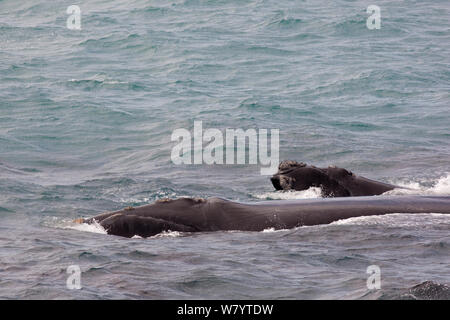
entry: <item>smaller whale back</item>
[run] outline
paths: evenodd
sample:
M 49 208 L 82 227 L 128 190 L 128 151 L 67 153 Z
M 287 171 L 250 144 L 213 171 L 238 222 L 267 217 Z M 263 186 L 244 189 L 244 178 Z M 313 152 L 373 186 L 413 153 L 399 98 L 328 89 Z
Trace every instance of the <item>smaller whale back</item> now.
M 330 166 L 327 168 L 319 168 L 314 166 L 310 166 L 302 162 L 290 161 L 282 161 L 279 166 L 278 172 L 271 177 L 271 181 L 276 190 L 295 190 L 300 191 L 305 190 L 311 187 L 320 187 L 322 191 L 322 196 L 327 197 L 342 197 L 379 195 L 396 188 L 402 188 L 397 186 L 386 183 L 380 182 L 356 175 L 348 170 L 334 166 Z

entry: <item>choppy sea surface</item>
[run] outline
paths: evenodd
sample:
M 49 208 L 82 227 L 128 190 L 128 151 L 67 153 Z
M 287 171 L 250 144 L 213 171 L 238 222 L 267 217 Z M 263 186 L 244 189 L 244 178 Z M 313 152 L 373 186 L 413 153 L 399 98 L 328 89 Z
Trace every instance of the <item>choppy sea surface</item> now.
M 216 196 L 241 201 L 321 197 L 318 189 L 289 193 L 275 192 L 267 176 L 260 175 L 259 165 L 175 165 L 170 157 L 174 144 L 170 136 L 176 128 L 192 129 L 194 120 L 203 121 L 204 128 L 280 129 L 280 160 L 292 159 L 320 166 L 336 165 L 373 179 L 415 187 L 415 193 L 450 195 L 450 4 L 447 0 L 403 1 L 375 1 L 381 10 L 381 29 L 370 30 L 366 27 L 368 1 L 179 0 L 175 1 L 110 0 L 81 1 L 81 30 L 67 29 L 67 7 L 75 3 L 64 1 L 1 0 L 0 13 L 0 298 L 7 299 L 254 299 L 381 299 L 416 298 L 404 293 L 414 286 L 428 280 L 441 285 L 450 283 L 450 216 L 434 214 L 394 215 L 348 219 L 327 225 L 266 232 L 167 233 L 146 239 L 127 239 L 104 234 L 100 228 L 72 225 L 71 220 L 129 206 L 142 205 L 161 198 Z M 80 266 L 82 290 L 69 290 L 66 285 L 69 265 Z M 366 286 L 369 265 L 379 265 L 381 272 L 381 290 L 371 290 Z

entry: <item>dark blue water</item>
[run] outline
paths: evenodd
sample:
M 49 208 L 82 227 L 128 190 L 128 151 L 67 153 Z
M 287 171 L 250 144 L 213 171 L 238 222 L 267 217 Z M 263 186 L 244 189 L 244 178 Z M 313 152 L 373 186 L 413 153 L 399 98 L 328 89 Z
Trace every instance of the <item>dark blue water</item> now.
M 171 162 L 172 132 L 178 128 L 192 129 L 194 120 L 202 120 L 204 128 L 280 129 L 280 159 L 294 159 L 320 166 L 339 165 L 367 177 L 417 188 L 424 194 L 450 194 L 450 6 L 448 1 L 376 1 L 381 10 L 381 29 L 372 31 L 366 27 L 367 1 L 212 1 L 190 0 L 168 1 L 80 1 L 82 30 L 71 30 L 66 27 L 66 8 L 73 3 L 61 0 L 48 2 L 2 0 L 0 6 L 0 298 L 72 298 L 85 299 L 120 298 L 256 298 L 356 299 L 399 298 L 406 289 L 427 280 L 450 284 L 450 219 L 442 215 L 392 216 L 351 219 L 330 225 L 273 232 L 224 232 L 189 235 L 172 233 L 149 239 L 121 239 L 84 226 L 77 229 L 69 223 L 72 219 L 130 206 L 142 205 L 161 198 L 187 196 L 203 197 L 216 196 L 243 201 L 263 199 L 319 197 L 317 190 L 289 194 L 274 192 L 267 176 L 261 176 L 259 165 L 176 165 Z M 82 272 L 82 290 L 70 290 L 66 288 L 67 266 L 80 265 Z M 369 290 L 366 285 L 368 265 L 381 267 L 381 290 Z

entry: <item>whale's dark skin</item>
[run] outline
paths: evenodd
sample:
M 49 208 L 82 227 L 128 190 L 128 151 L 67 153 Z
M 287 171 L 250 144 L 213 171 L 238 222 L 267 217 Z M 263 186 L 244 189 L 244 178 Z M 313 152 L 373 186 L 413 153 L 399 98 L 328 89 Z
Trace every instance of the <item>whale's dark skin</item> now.
M 148 205 L 134 208 L 130 207 L 120 211 L 104 213 L 88 219 L 81 219 L 76 222 L 92 223 L 96 220 L 109 234 L 127 237 L 132 237 L 136 235 L 143 237 L 149 237 L 164 231 L 197 232 L 225 231 L 230 230 L 253 231 L 261 231 L 268 228 L 281 229 L 287 229 L 302 226 L 326 224 L 342 219 L 363 216 L 380 215 L 394 213 L 450 213 L 450 197 L 424 196 L 378 196 L 376 197 L 361 197 L 318 199 L 266 201 L 250 203 L 242 203 L 216 198 L 203 199 L 181 198 L 174 200 L 160 200 Z
M 356 175 L 345 169 L 331 166 L 327 168 L 319 168 L 314 166 L 306 165 L 305 163 L 293 161 L 284 161 L 281 162 L 277 173 L 271 177 L 272 184 L 278 190 L 296 190 L 298 191 L 305 190 L 311 187 L 320 187 L 322 191 L 322 196 L 327 197 L 338 197 L 361 196 L 379 195 L 385 192 L 401 187 L 368 179 L 364 177 Z

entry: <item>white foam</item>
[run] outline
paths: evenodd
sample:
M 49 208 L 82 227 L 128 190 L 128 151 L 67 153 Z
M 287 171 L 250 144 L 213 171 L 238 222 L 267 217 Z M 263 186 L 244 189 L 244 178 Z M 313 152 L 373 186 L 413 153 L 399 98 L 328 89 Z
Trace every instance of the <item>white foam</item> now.
M 413 181 L 393 181 L 393 184 L 404 187 L 409 189 L 394 189 L 383 194 L 388 195 L 450 195 L 450 173 L 448 173 L 444 176 L 443 176 L 436 181 L 431 181 L 432 186 L 426 186 L 427 182 L 429 183 L 429 181 L 422 181 L 420 182 L 412 180 Z
M 281 232 L 287 231 L 290 229 L 276 229 L 273 227 L 269 228 L 267 228 L 260 232 L 267 233 Z
M 278 191 L 268 192 L 260 194 L 255 194 L 251 196 L 259 199 L 268 200 L 285 200 L 302 199 L 321 198 L 321 188 L 317 187 L 312 187 L 308 189 L 300 191 L 291 191 L 293 190 L 285 191 Z
M 431 189 L 434 193 L 439 194 L 446 195 L 450 195 L 450 173 L 445 176 L 446 177 L 441 177 L 437 182 Z
M 152 201 L 153 200 L 147 197 L 141 198 L 135 198 L 131 197 L 129 198 L 119 198 L 118 201 L 122 203 L 128 203 L 126 204 L 133 203 L 148 203 Z
M 173 231 L 167 230 L 169 231 L 164 231 L 149 238 L 157 238 L 174 237 L 179 237 L 183 234 L 182 233 L 177 231 Z
M 417 214 L 394 213 L 394 214 L 381 215 L 369 216 L 355 217 L 336 221 L 331 223 L 330 225 L 359 225 L 363 226 L 372 225 L 376 225 L 392 227 L 420 227 L 436 225 L 450 224 L 450 216 L 446 214 L 431 213 Z
M 96 221 L 94 219 L 94 223 L 90 224 L 84 223 L 80 223 L 82 224 L 71 222 L 72 223 L 67 223 L 63 226 L 60 226 L 64 229 L 69 229 L 86 232 L 98 233 L 103 234 L 107 234 L 106 230 Z
M 154 197 L 144 197 L 140 198 L 134 197 L 125 197 L 127 198 L 121 197 L 117 199 L 117 200 L 122 203 L 128 203 L 126 204 L 135 203 L 149 203 L 158 200 L 168 198 L 173 199 L 185 197 L 189 197 L 190 196 L 186 196 L 178 195 L 174 192 L 169 193 L 165 192 L 157 192 Z M 112 196 L 116 192 L 111 192 Z
M 89 77 L 85 79 L 70 79 L 69 82 L 78 82 L 91 81 L 106 84 L 128 84 L 128 82 L 126 81 L 121 81 L 115 80 L 108 78 L 105 75 L 97 74 L 96 75 Z
M 68 222 L 67 221 L 63 222 L 59 221 L 60 222 L 53 223 L 53 227 L 65 229 L 70 229 L 85 232 L 89 232 L 103 234 L 107 234 L 107 232 L 98 222 L 94 220 L 93 224 L 81 223 L 76 223 L 72 221 Z M 172 231 L 164 231 L 149 238 L 181 237 L 182 233 L 177 231 Z M 131 239 L 142 239 L 144 238 L 138 235 L 134 235 Z

